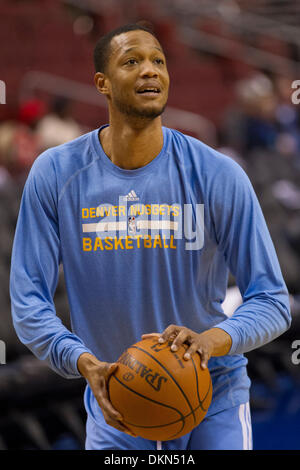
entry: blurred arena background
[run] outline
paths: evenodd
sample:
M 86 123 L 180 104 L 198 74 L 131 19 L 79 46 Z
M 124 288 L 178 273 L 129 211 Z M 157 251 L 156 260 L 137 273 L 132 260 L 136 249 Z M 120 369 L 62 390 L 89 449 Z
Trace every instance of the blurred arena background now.
M 45 149 L 72 139 L 107 122 L 106 103 L 94 88 L 92 54 L 97 38 L 111 29 L 129 22 L 144 21 L 152 25 L 166 52 L 171 80 L 169 103 L 163 118 L 164 124 L 194 136 L 238 161 L 248 174 L 260 200 L 278 255 L 291 298 L 293 321 L 291 329 L 269 345 L 247 354 L 249 361 L 248 371 L 252 380 L 251 397 L 254 449 L 300 449 L 300 366 L 297 351 L 291 345 L 300 344 L 300 105 L 292 101 L 292 83 L 300 78 L 300 3 L 295 0 L 159 0 L 0 0 L 0 79 L 5 83 L 6 93 L 0 100 L 0 234 L 0 307 L 1 311 L 0 338 L 6 345 L 6 364 L 0 365 L 0 449 L 83 449 L 85 434 L 85 414 L 82 401 L 84 380 L 63 380 L 33 356 L 18 340 L 12 326 L 8 285 L 12 242 L 24 182 L 35 157 Z M 69 327 L 68 306 L 62 272 L 54 301 L 59 315 Z M 231 278 L 224 308 L 229 316 L 241 300 Z

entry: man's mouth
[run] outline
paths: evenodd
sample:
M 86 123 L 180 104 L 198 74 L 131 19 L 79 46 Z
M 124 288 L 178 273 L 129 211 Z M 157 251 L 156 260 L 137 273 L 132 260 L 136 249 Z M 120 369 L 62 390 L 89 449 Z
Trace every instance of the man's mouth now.
M 137 89 L 137 93 L 140 94 L 152 96 L 155 96 L 162 92 L 161 91 L 159 88 L 153 87 L 146 87 L 142 88 L 141 87 L 138 91 Z

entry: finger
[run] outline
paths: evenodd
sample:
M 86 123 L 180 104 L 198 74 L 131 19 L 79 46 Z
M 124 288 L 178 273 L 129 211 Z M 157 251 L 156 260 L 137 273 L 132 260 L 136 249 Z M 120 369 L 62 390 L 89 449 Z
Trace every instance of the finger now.
M 110 401 L 105 379 L 102 377 L 100 380 L 100 389 L 97 399 L 98 397 L 98 402 L 107 415 L 109 415 L 112 419 L 120 421 L 124 420 L 123 419 L 122 415 L 115 409 Z
M 105 376 L 103 381 L 103 378 L 100 382 L 101 388 L 101 396 L 102 400 L 105 400 L 107 404 L 109 412 L 113 414 L 115 418 L 116 419 L 122 421 L 123 419 L 122 415 L 113 407 L 111 403 L 109 398 L 108 387 L 108 382 L 110 378 L 111 375 L 116 371 L 119 366 L 117 363 L 113 363 L 111 364 L 110 364 L 107 370 Z
M 129 435 L 133 437 L 137 437 L 136 434 L 135 434 L 123 424 L 118 421 L 116 421 L 108 419 L 106 420 L 107 424 L 108 424 L 116 429 Z
M 192 356 L 197 352 L 198 348 L 197 343 L 195 342 L 191 344 L 183 356 L 184 359 L 187 360 L 191 359 Z M 200 356 L 201 358 L 201 355 Z
M 118 363 L 110 363 L 112 364 L 107 364 L 104 368 L 102 372 L 102 374 L 106 380 L 107 381 L 111 375 L 115 372 L 118 367 Z
M 172 351 L 176 352 L 182 345 L 182 344 L 190 338 L 190 335 L 189 330 L 185 329 L 182 329 L 178 334 L 174 340 L 171 346 L 171 351 Z
M 104 414 L 110 419 L 114 421 L 117 421 L 121 423 L 123 419 L 122 415 L 113 407 L 110 401 L 102 396 L 97 398 L 100 398 L 97 400 Z
M 111 363 L 106 373 L 105 378 L 106 376 L 106 382 L 114 372 L 118 369 L 119 365 L 118 363 Z
M 176 337 L 180 330 L 180 329 L 178 326 L 174 325 L 169 325 L 163 332 L 160 336 L 158 340 L 161 343 L 163 343 L 167 341 L 171 338 L 172 338 L 172 340 Z
M 144 334 L 142 335 L 142 339 L 148 339 L 160 337 L 160 333 L 147 333 L 149 334 Z
M 103 414 L 105 420 L 107 424 L 113 427 L 119 431 L 123 432 L 133 437 L 137 437 L 135 433 L 134 433 L 128 428 L 123 424 L 116 420 L 111 419 L 104 411 Z
M 133 436 L 134 437 L 136 437 L 136 435 L 124 425 L 123 421 L 123 417 L 121 415 L 118 411 L 114 409 L 109 399 L 102 396 L 99 405 L 101 404 L 101 407 L 106 423 L 122 432 L 126 433 Z
M 200 348 L 196 351 L 200 354 L 201 362 L 200 360 L 200 365 L 202 369 L 206 369 L 208 365 L 209 355 L 207 351 L 203 348 Z

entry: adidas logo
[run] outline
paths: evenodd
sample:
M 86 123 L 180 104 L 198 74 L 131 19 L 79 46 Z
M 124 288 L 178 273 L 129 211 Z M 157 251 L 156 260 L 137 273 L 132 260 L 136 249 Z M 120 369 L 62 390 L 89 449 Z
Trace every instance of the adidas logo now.
M 123 200 L 124 199 L 128 201 L 135 201 L 139 200 L 139 199 L 136 194 L 134 190 L 132 190 L 125 196 L 123 196 Z

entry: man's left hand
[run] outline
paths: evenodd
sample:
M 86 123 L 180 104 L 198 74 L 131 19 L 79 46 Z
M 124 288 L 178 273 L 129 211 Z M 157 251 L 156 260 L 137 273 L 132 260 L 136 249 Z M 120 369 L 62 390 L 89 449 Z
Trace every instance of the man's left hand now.
M 170 325 L 161 333 L 163 334 L 155 333 L 146 334 L 142 335 L 142 339 L 154 337 L 158 337 L 158 342 L 162 344 L 168 341 L 172 341 L 171 347 L 171 351 L 176 352 L 183 343 L 188 344 L 189 346 L 183 357 L 185 360 L 189 360 L 196 351 L 200 354 L 202 370 L 203 369 L 207 368 L 208 362 L 211 356 L 220 356 L 225 355 L 229 352 L 231 345 L 231 336 L 223 330 L 218 328 L 212 328 L 201 333 L 197 333 L 190 329 L 182 326 Z

